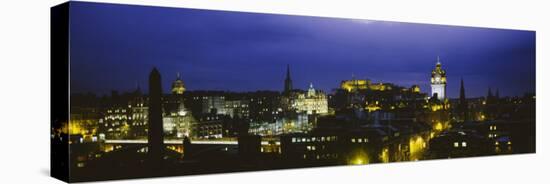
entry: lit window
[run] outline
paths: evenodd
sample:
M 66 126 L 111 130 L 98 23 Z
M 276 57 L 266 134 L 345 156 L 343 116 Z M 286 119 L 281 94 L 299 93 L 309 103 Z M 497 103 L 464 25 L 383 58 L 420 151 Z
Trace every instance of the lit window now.
M 466 142 L 462 142 L 462 147 L 467 147 L 467 143 Z
M 296 138 L 292 138 L 292 141 L 293 143 L 296 142 Z
M 352 143 L 355 143 L 355 139 L 353 137 L 351 140 Z
M 459 143 L 458 142 L 454 142 L 454 147 L 459 147 Z

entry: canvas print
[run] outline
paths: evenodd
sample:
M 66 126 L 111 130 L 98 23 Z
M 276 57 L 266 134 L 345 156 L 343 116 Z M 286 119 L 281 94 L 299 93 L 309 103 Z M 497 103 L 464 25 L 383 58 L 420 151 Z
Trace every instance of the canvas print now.
M 67 181 L 86 181 L 235 172 L 293 168 L 371 164 L 527 153 L 535 153 L 535 31 L 530 31 L 351 19 L 143 6 L 81 2 L 69 2 L 52 9 L 52 175 Z

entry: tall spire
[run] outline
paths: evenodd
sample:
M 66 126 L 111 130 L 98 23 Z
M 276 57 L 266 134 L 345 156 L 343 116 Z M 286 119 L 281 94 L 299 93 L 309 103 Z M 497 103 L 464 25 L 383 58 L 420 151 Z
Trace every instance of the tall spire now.
M 465 94 L 464 82 L 462 78 L 461 79 L 460 95 L 459 104 L 459 110 L 463 120 L 466 121 L 468 120 L 468 107 L 466 99 Z
M 490 87 L 488 88 L 487 99 L 489 99 L 493 97 L 493 94 L 491 88 Z
M 291 90 L 292 92 L 293 87 L 292 86 L 292 82 L 290 74 L 290 67 L 291 66 L 287 65 L 287 70 L 285 82 L 284 86 L 284 90 L 283 92 L 288 94 Z
M 462 78 L 461 79 L 460 95 L 460 101 L 466 100 L 465 99 L 465 95 L 464 82 Z
M 290 79 L 291 78 L 290 75 L 290 67 L 287 63 L 287 68 L 286 79 Z
M 135 82 L 135 89 L 134 93 L 137 94 L 141 94 L 141 89 L 139 84 L 137 80 Z

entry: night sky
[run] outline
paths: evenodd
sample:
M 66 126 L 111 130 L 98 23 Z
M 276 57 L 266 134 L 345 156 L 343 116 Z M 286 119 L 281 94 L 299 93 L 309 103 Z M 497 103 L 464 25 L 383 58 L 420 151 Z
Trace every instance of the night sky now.
M 317 89 L 330 92 L 339 86 L 341 80 L 350 79 L 354 75 L 358 78 L 367 78 L 375 82 L 388 82 L 407 87 L 416 84 L 420 85 L 422 92 L 430 93 L 429 82 L 431 71 L 435 66 L 437 55 L 441 58 L 442 65 L 448 76 L 447 94 L 452 98 L 458 97 L 461 76 L 464 80 L 467 98 L 486 95 L 488 88 L 499 89 L 501 96 L 518 95 L 535 91 L 535 32 L 511 30 L 477 28 L 362 20 L 264 14 L 218 11 L 134 6 L 73 2 L 71 8 L 71 89 L 73 93 L 90 92 L 107 95 L 112 89 L 123 92 L 134 90 L 137 84 L 146 92 L 149 72 L 156 66 L 162 74 L 164 92 L 168 92 L 174 78 L 179 71 L 188 90 L 228 90 L 233 91 L 282 90 L 287 64 L 290 64 L 294 88 L 306 89 L 311 81 Z

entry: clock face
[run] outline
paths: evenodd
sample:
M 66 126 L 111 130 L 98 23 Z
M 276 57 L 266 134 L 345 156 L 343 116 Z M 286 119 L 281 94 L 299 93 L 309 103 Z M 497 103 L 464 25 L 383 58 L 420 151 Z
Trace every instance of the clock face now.
M 436 82 L 440 82 L 441 80 L 441 78 L 440 77 L 436 77 L 435 80 Z

